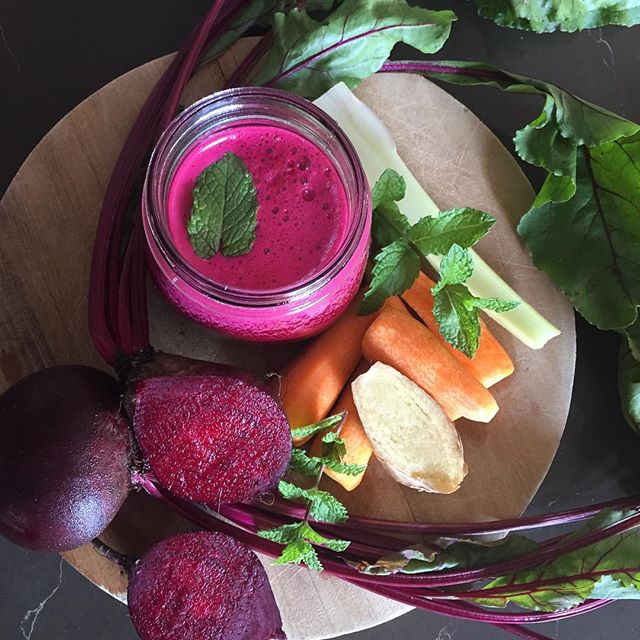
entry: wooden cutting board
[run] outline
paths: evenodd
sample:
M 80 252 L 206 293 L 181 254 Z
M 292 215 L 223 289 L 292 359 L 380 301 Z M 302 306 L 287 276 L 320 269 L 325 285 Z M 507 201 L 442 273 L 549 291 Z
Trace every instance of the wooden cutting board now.
M 382 118 L 396 139 L 401 156 L 442 209 L 467 205 L 487 211 L 499 218 L 494 231 L 478 247 L 479 253 L 517 290 L 563 331 L 541 351 L 531 351 L 496 326 L 491 326 L 516 363 L 516 374 L 493 389 L 501 410 L 490 426 L 458 421 L 470 471 L 460 491 L 448 497 L 419 493 L 394 483 L 374 460 L 359 489 L 348 495 L 329 480 L 324 481 L 356 513 L 398 519 L 442 521 L 484 520 L 517 516 L 525 509 L 545 475 L 560 441 L 569 408 L 575 360 L 574 316 L 570 305 L 543 273 L 535 270 L 513 227 L 532 200 L 534 193 L 512 156 L 470 111 L 437 86 L 421 78 L 404 75 L 374 75 L 356 93 Z M 52 129 L 26 160 L 0 204 L 0 390 L 31 371 L 54 364 L 77 363 L 104 367 L 92 347 L 87 329 L 87 285 L 94 230 L 104 189 L 119 150 L 138 109 L 171 58 L 165 57 L 128 72 L 85 100 Z M 406 612 L 409 608 L 299 567 L 273 567 L 264 559 L 290 640 L 324 639 L 376 625 Z M 179 315 L 153 290 L 150 295 L 153 344 L 165 350 L 194 357 L 241 364 L 257 371 L 276 370 L 297 350 L 296 345 L 260 346 L 229 341 Z M 141 554 L 151 543 L 189 526 L 143 494 L 132 495 L 104 537 L 118 551 Z M 89 546 L 65 554 L 66 559 L 89 579 L 121 600 L 125 597 L 126 576 Z M 252 43 L 244 39 L 218 61 L 200 70 L 182 101 L 186 104 L 219 88 Z

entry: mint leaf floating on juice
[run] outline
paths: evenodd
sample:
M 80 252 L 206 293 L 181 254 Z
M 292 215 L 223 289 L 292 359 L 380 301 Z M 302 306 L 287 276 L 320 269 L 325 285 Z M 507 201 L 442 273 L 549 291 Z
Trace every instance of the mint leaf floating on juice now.
M 191 243 L 197 255 L 204 258 L 210 258 L 220 250 L 224 256 L 234 256 L 249 253 L 255 241 L 256 217 L 258 206 L 253 179 L 242 160 L 235 154 L 227 152 L 222 158 L 208 167 L 198 176 L 193 192 L 193 204 L 188 224 L 188 232 Z
M 392 168 L 406 180 L 406 194 L 399 204 L 409 223 L 414 225 L 426 216 L 436 216 L 439 210 L 399 156 L 392 136 L 373 111 L 356 98 L 344 83 L 338 83 L 314 102 L 339 123 L 354 145 L 362 162 L 370 184 L 374 185 L 386 169 Z M 471 249 L 474 265 L 473 275 L 466 284 L 474 295 L 481 297 L 518 301 L 520 305 L 505 314 L 487 310 L 489 316 L 528 346 L 535 349 L 541 348 L 548 340 L 559 334 L 558 329 L 545 320 L 532 306 L 528 304 Z M 428 262 L 437 270 L 440 262 L 440 256 L 427 255 Z

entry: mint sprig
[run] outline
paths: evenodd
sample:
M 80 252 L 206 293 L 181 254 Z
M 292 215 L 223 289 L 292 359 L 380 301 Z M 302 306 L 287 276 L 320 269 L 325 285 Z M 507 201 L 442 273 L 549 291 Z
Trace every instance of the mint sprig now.
M 454 243 L 440 265 L 440 279 L 431 290 L 434 296 L 434 305 L 433 312 L 438 324 L 441 335 L 457 349 L 472 358 L 478 347 L 481 328 L 478 310 L 482 308 L 504 313 L 516 307 L 518 303 L 494 298 L 480 298 L 473 295 L 463 283 L 473 274 L 473 259 L 467 250 Z
M 404 178 L 391 169 L 386 169 L 372 189 L 373 216 L 372 233 L 374 241 L 381 249 L 375 257 L 371 280 L 360 307 L 360 314 L 372 313 L 381 308 L 387 298 L 404 293 L 414 282 L 428 255 L 444 255 L 440 268 L 440 279 L 432 291 L 435 300 L 434 313 L 441 335 L 453 346 L 470 357 L 474 356 L 479 343 L 480 329 L 479 309 L 488 309 L 498 312 L 508 311 L 517 306 L 515 302 L 475 297 L 464 284 L 473 273 L 473 259 L 467 250 L 488 233 L 495 223 L 495 218 L 481 211 L 470 208 L 458 208 L 443 212 L 436 216 L 425 216 L 412 226 L 401 211 L 398 202 L 404 198 L 406 187 Z
M 311 436 L 334 427 L 340 423 L 343 419 L 343 414 L 338 414 L 326 418 L 316 423 L 291 430 L 291 434 L 293 439 L 295 440 Z
M 371 282 L 363 298 L 360 309 L 360 314 L 368 314 L 376 311 L 382 307 L 386 299 L 392 296 L 402 294 L 417 279 L 420 269 L 420 257 L 413 249 L 405 239 L 399 239 L 384 247 L 375 258 Z
M 339 430 L 346 417 L 346 411 L 317 423 L 293 431 L 310 435 L 324 431 L 323 442 L 323 455 L 319 457 L 311 457 L 302 449 L 294 447 L 290 464 L 290 469 L 309 476 L 316 476 L 313 485 L 309 488 L 303 488 L 289 481 L 281 480 L 278 485 L 279 494 L 287 500 L 303 500 L 306 504 L 305 516 L 302 521 L 277 527 L 273 529 L 257 531 L 259 536 L 286 545 L 276 562 L 278 564 L 305 564 L 314 570 L 321 571 L 323 566 L 313 545 L 324 547 L 342 553 L 349 545 L 350 541 L 328 538 L 321 535 L 310 525 L 310 520 L 334 524 L 344 522 L 348 516 L 347 508 L 331 493 L 319 489 L 319 485 L 325 466 L 356 475 L 366 468 L 362 465 L 350 465 L 343 463 L 341 459 L 345 452 L 344 442 L 339 436 Z M 328 430 L 337 427 L 335 431 Z
M 191 214 L 187 224 L 187 230 L 192 247 L 199 257 L 209 258 L 217 254 L 219 249 L 224 256 L 236 256 L 248 253 L 255 242 L 258 204 L 253 178 L 241 158 L 232 153 L 226 153 L 223 157 L 205 169 L 198 177 L 192 193 L 193 199 Z

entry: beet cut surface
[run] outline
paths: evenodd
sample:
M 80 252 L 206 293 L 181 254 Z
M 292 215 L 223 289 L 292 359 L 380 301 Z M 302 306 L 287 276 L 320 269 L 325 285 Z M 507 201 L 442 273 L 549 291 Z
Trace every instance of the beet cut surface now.
M 287 420 L 277 401 L 264 390 L 237 377 L 228 375 L 181 375 L 142 379 L 136 383 L 133 401 L 133 421 L 135 434 L 146 461 L 159 482 L 176 496 L 216 508 L 221 504 L 246 501 L 273 488 L 286 469 L 291 455 L 291 435 Z
M 281 640 L 286 638 L 282 628 L 282 621 L 266 574 L 257 557 L 245 545 L 220 532 L 197 532 L 179 535 L 160 542 L 144 555 L 131 574 L 128 589 L 128 600 L 131 619 L 142 640 Z
M 17 544 L 33 549 L 62 551 L 74 548 L 90 541 L 105 529 L 118 511 L 128 493 L 131 436 L 127 423 L 119 414 L 120 390 L 116 381 L 105 373 L 88 367 L 78 366 L 59 366 L 40 371 L 19 381 L 0 397 L 0 533 Z

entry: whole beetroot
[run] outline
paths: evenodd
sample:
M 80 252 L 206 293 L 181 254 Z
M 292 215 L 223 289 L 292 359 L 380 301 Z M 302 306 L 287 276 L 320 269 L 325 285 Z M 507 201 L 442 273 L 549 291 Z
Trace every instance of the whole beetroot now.
M 280 615 L 265 572 L 257 557 L 245 545 L 220 532 L 197 532 L 175 536 L 157 544 L 143 556 L 130 575 L 128 591 L 128 603 L 132 621 L 142 640 L 280 640 L 285 639 Z
M 127 422 L 119 415 L 120 393 L 118 383 L 106 373 L 84 366 L 59 366 L 40 371 L 21 380 L 0 396 L 0 534 L 20 545 L 33 549 L 62 551 L 74 548 L 90 541 L 106 528 L 125 500 L 129 487 L 129 465 L 131 449 L 131 437 Z

